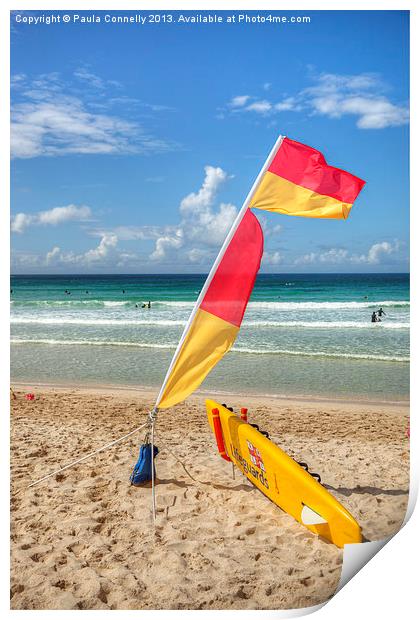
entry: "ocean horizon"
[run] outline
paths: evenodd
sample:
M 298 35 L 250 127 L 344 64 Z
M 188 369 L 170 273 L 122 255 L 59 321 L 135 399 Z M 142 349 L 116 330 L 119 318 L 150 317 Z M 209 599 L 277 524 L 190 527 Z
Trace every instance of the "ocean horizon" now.
M 375 274 L 325 274 L 259 274 L 235 345 L 204 382 L 202 389 L 283 396 L 350 398 L 381 400 L 407 400 L 409 392 L 409 273 Z M 12 275 L 11 280 L 11 379 L 17 381 L 80 384 L 99 384 L 159 387 L 162 381 L 191 310 L 205 280 L 207 274 L 146 274 L 70 275 Z M 385 310 L 380 323 L 371 323 L 371 313 L 381 307 Z

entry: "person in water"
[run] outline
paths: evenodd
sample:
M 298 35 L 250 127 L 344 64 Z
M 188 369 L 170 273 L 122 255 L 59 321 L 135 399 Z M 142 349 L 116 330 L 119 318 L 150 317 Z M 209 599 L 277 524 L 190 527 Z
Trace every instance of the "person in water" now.
M 376 313 L 375 310 L 372 314 L 371 318 L 371 322 L 373 323 L 378 322 L 378 318 Z
M 385 315 L 387 314 L 383 311 L 382 306 L 378 311 L 377 313 L 380 318 L 383 315 L 387 316 Z
M 148 301 L 147 307 L 150 309 L 151 307 L 151 301 Z

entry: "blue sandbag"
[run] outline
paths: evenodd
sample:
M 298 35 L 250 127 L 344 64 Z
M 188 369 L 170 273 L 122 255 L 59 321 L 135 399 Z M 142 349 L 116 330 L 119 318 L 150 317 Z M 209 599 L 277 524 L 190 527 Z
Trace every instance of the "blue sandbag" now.
M 133 471 L 130 477 L 131 483 L 136 486 L 144 484 L 152 480 L 152 470 L 151 447 L 150 443 L 140 445 L 140 451 L 138 460 L 134 467 Z M 154 465 L 154 459 L 160 450 L 154 444 L 153 449 L 153 467 L 154 477 L 156 480 L 156 471 Z

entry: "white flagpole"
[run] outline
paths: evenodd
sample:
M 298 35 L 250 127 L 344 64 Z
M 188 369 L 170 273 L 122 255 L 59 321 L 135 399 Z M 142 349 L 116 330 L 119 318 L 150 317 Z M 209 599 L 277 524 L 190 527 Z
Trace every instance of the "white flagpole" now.
M 192 322 L 199 307 L 209 287 L 215 273 L 231 240 L 240 224 L 251 202 L 253 196 L 261 180 L 271 163 L 277 151 L 280 147 L 285 136 L 280 135 L 276 141 L 266 161 L 254 182 L 225 240 L 213 265 L 191 313 L 169 367 L 156 401 L 155 410 L 157 410 L 166 385 L 172 371 Z

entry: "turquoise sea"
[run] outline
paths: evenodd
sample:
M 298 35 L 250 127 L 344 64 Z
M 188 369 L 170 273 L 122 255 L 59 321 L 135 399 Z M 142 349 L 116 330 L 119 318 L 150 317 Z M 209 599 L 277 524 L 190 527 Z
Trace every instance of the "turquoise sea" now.
M 409 391 L 409 274 L 337 274 L 273 275 L 259 275 L 238 339 L 233 349 L 208 377 L 202 388 L 209 393 L 232 391 L 278 395 L 359 398 L 378 400 L 407 400 Z M 31 382 L 144 386 L 159 388 L 194 302 L 205 280 L 205 275 L 69 275 L 65 276 L 13 276 L 11 282 L 11 380 Z M 385 312 L 381 323 L 371 323 L 371 313 L 381 307 Z M 141 306 L 150 300 L 151 308 Z

